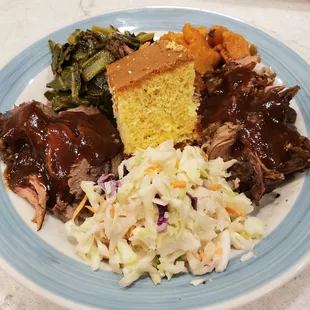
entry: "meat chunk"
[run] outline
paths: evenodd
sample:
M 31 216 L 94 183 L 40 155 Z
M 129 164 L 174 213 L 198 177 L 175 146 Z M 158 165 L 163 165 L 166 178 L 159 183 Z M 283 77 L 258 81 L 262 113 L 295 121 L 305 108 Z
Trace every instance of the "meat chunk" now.
M 44 186 L 39 180 L 36 176 L 29 176 L 28 181 L 28 185 L 27 183 L 26 187 L 18 186 L 13 189 L 15 193 L 24 198 L 28 200 L 35 208 L 35 216 L 33 220 L 37 225 L 37 230 L 40 230 L 42 226 L 46 212 L 46 208 L 47 194 Z
M 5 176 L 7 183 L 11 189 L 34 205 L 36 212 L 35 220 L 39 231 L 41 227 L 47 210 L 53 213 L 62 220 L 68 220 L 69 216 L 73 214 L 75 201 L 81 198 L 80 182 L 85 179 L 95 181 L 103 171 L 110 172 L 112 168 L 112 162 L 118 161 L 123 148 L 117 131 L 107 119 L 97 108 L 85 107 L 63 112 L 58 115 L 49 107 L 34 101 L 25 103 L 4 114 L 0 114 L 0 156 L 7 165 Z
M 231 169 L 231 179 L 240 178 L 240 191 L 245 191 L 257 205 L 264 194 L 272 190 L 287 178 L 294 173 L 310 168 L 310 143 L 308 138 L 301 136 L 294 125 L 297 116 L 295 110 L 290 107 L 290 101 L 298 92 L 299 86 L 285 89 L 285 85 L 267 88 L 275 81 L 275 74 L 266 68 L 255 70 L 258 58 L 247 57 L 241 60 L 233 62 L 219 70 L 210 73 L 204 77 L 205 87 L 202 91 L 203 97 L 199 112 L 201 115 L 204 132 L 209 140 L 207 151 L 211 159 L 220 156 L 225 159 L 234 158 L 239 161 Z
M 58 115 L 60 116 L 66 113 L 67 111 L 72 112 L 81 112 L 86 114 L 87 115 L 91 115 L 100 114 L 100 112 L 97 107 L 93 106 L 85 107 L 87 106 L 78 106 L 78 107 L 71 109 L 69 109 L 65 111 L 61 111 Z
M 115 39 L 116 40 L 108 40 L 106 44 L 105 45 L 105 49 L 109 51 L 116 59 L 120 59 L 134 52 L 134 50 L 127 45 L 125 43 Z
M 218 128 L 213 137 L 211 142 L 207 147 L 206 152 L 208 155 L 209 159 L 214 159 L 218 157 L 222 157 L 224 159 L 231 157 L 232 149 L 233 145 L 235 145 L 237 138 L 237 134 L 239 130 L 239 126 L 228 122 Z
M 76 209 L 78 205 L 78 200 L 75 201 L 70 203 L 64 201 L 59 198 L 58 197 L 56 203 L 53 208 L 49 210 L 50 212 L 63 222 L 65 223 L 70 220 L 71 220 Z M 88 208 L 83 208 L 79 213 L 77 216 L 76 220 L 79 222 L 83 222 L 86 218 L 92 216 L 92 212 L 87 209 Z
M 70 192 L 73 195 L 78 199 L 82 199 L 84 195 L 84 193 L 81 188 L 80 185 L 83 180 L 86 181 L 93 181 L 98 179 L 103 173 L 107 173 L 110 171 L 110 167 L 109 163 L 106 163 L 102 166 L 91 166 L 87 160 L 86 159 L 82 159 L 81 161 L 76 164 L 74 164 L 71 168 L 68 181 Z
M 254 68 L 256 64 L 260 63 L 260 57 L 259 55 L 256 55 L 252 56 L 247 56 L 243 58 L 239 59 L 232 60 L 230 64 L 229 63 L 229 67 L 233 69 L 237 67 L 248 67 L 249 65 L 253 68 Z
M 69 203 L 62 200 L 58 197 L 56 202 L 54 206 L 50 209 L 51 214 L 52 213 L 63 222 L 66 222 L 72 219 L 74 212 L 77 207 L 77 204 L 75 203 Z

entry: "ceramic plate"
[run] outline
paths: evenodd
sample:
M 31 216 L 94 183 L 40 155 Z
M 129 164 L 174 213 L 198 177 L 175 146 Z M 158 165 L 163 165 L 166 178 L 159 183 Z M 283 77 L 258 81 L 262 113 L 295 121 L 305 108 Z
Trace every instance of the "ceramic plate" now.
M 288 280 L 309 260 L 310 238 L 310 210 L 308 205 L 310 200 L 310 179 L 308 175 L 302 174 L 276 191 L 282 194 L 276 201 L 272 195 L 264 198 L 263 206 L 255 212 L 267 222 L 269 235 L 255 247 L 255 258 L 245 263 L 240 262 L 240 253 L 236 253 L 225 272 L 219 274 L 213 273 L 205 276 L 207 284 L 194 287 L 189 284 L 193 277 L 188 274 L 175 277 L 169 282 L 165 281 L 155 287 L 149 278 L 142 279 L 129 288 L 123 289 L 118 287 L 119 276 L 105 270 L 94 272 L 74 255 L 73 248 L 67 241 L 64 225 L 52 216 L 47 216 L 42 230 L 38 234 L 31 220 L 34 212 L 32 207 L 21 198 L 6 190 L 2 181 L 0 185 L 0 262 L 3 267 L 25 285 L 55 302 L 64 306 L 72 308 L 129 309 L 187 309 L 191 308 L 216 309 L 234 307 L 247 302 L 264 294 Z M 297 127 L 302 134 L 309 135 L 310 101 L 310 66 L 290 49 L 272 37 L 238 20 L 217 13 L 194 9 L 173 7 L 151 7 L 114 12 L 82 21 L 62 29 L 37 42 L 25 50 L 4 67 L 0 73 L 0 108 L 1 112 L 11 109 L 16 104 L 33 99 L 44 101 L 43 95 L 46 83 L 52 78 L 49 66 L 51 58 L 47 42 L 48 38 L 62 43 L 77 28 L 83 29 L 90 28 L 93 24 L 104 26 L 112 24 L 121 29 L 135 32 L 146 31 L 154 31 L 158 34 L 165 31 L 180 31 L 186 21 L 196 25 L 205 25 L 220 24 L 242 35 L 257 46 L 264 64 L 271 67 L 278 75 L 277 83 L 283 83 L 288 86 L 301 85 L 301 90 L 293 103 L 298 113 Z

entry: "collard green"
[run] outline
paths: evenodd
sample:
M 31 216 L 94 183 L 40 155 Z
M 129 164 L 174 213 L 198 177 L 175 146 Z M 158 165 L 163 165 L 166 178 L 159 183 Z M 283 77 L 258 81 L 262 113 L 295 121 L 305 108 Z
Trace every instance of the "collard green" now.
M 141 45 L 147 42 L 153 42 L 154 33 L 140 33 L 136 35 L 126 30 L 123 34 L 111 24 L 107 29 L 99 26 L 93 26 L 91 30 L 85 30 L 76 29 L 68 38 L 68 42 L 62 45 L 51 40 L 48 41 L 52 55 L 52 61 L 51 66 L 54 76 L 53 80 L 46 85 L 50 90 L 46 91 L 45 96 L 51 104 L 54 110 L 57 112 L 82 105 L 86 106 L 95 105 L 109 118 L 111 122 L 115 125 L 115 120 L 113 115 L 112 100 L 107 81 L 106 70 L 107 65 L 139 49 Z
M 81 65 L 81 73 L 84 80 L 85 81 L 89 81 L 93 78 L 98 74 L 104 70 L 107 65 L 115 61 L 115 59 L 111 53 L 109 51 L 101 50 L 91 57 Z

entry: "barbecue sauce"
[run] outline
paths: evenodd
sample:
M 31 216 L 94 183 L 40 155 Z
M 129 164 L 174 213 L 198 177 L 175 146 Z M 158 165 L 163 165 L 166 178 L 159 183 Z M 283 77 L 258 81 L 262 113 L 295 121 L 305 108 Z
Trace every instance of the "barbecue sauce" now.
M 69 193 L 68 180 L 71 168 L 81 160 L 86 159 L 91 166 L 100 166 L 105 162 L 111 159 L 121 152 L 123 147 L 117 131 L 103 114 L 99 113 L 90 115 L 80 112 L 73 112 L 69 111 L 63 112 L 59 115 L 53 113 L 51 109 L 37 102 L 30 102 L 23 105 L 1 116 L 0 129 L 0 136 L 12 154 L 11 165 L 9 159 L 5 174 L 7 183 L 11 189 L 18 187 L 29 187 L 29 176 L 36 176 L 47 191 L 48 197 L 47 206 L 51 208 L 55 205 L 57 197 L 68 202 L 74 198 Z
M 241 125 L 239 136 L 242 146 L 235 147 L 233 157 L 237 157 L 242 153 L 242 148 L 247 147 L 252 152 L 257 154 L 266 167 L 271 169 L 290 159 L 290 152 L 287 145 L 298 143 L 299 135 L 294 125 L 287 122 L 287 118 L 289 106 L 286 98 L 277 93 L 253 93 L 251 81 L 254 77 L 255 73 L 251 70 L 245 67 L 240 67 L 228 72 L 224 77 L 219 77 L 220 81 L 211 95 L 205 97 L 202 102 L 200 109 L 200 113 L 202 116 L 202 124 L 204 128 L 213 123 L 219 123 L 230 122 Z

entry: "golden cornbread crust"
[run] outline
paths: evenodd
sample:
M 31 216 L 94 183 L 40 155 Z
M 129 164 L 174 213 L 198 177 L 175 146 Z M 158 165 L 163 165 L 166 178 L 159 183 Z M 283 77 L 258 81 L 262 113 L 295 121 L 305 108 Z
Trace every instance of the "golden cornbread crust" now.
M 182 46 L 175 45 L 170 42 L 160 41 L 134 53 L 108 66 L 107 70 L 109 86 L 113 97 L 113 110 L 117 123 L 117 127 L 123 142 L 125 154 L 132 154 L 139 148 L 156 147 L 165 140 L 173 139 L 175 144 L 199 140 L 199 120 L 197 116 L 197 110 L 199 106 L 199 101 L 195 92 L 195 77 L 194 62 L 192 58 Z
M 112 91 L 116 93 L 137 85 L 154 75 L 173 70 L 178 67 L 193 62 L 192 56 L 188 54 L 188 52 L 184 50 L 173 49 L 173 47 L 169 41 L 160 41 L 152 44 L 148 47 L 137 51 L 132 54 L 121 59 L 107 66 L 107 71 L 109 79 L 109 85 Z

